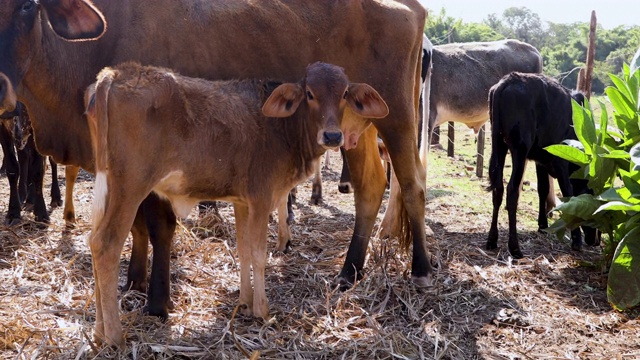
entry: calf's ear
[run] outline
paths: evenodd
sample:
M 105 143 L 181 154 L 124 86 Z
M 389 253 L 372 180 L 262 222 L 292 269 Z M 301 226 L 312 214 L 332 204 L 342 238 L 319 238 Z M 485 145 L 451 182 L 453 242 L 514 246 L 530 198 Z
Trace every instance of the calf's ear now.
M 376 90 L 368 84 L 360 83 L 353 83 L 349 85 L 347 97 L 347 101 L 352 110 L 359 115 L 368 118 L 383 118 L 387 116 L 389 112 L 388 106 Z
M 288 117 L 293 115 L 304 98 L 304 91 L 300 85 L 291 83 L 285 83 L 276 88 L 265 102 L 262 108 L 263 115 L 267 117 Z
M 51 26 L 55 33 L 65 40 L 72 41 L 95 40 L 102 36 L 105 31 L 107 26 L 103 15 L 89 0 L 41 0 L 40 3 L 44 8 Z

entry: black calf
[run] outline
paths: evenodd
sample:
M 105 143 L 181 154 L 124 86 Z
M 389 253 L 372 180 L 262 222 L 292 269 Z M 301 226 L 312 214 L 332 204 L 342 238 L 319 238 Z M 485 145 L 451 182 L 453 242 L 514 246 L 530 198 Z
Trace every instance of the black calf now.
M 574 165 L 547 152 L 544 147 L 561 142 L 566 139 L 577 139 L 572 126 L 571 97 L 581 104 L 584 100 L 583 95 L 569 90 L 552 79 L 539 74 L 510 73 L 489 91 L 490 117 L 492 128 L 492 150 L 489 168 L 489 176 L 490 184 L 486 190 L 493 192 L 493 216 L 487 243 L 488 250 L 497 248 L 498 233 L 497 218 L 504 191 L 503 172 L 507 151 L 511 152 L 513 165 L 511 177 L 507 189 L 507 209 L 509 216 L 509 252 L 515 258 L 523 258 L 517 237 L 516 220 L 516 212 L 522 179 L 527 159 L 535 160 L 538 181 L 539 209 L 538 225 L 540 229 L 548 227 L 545 207 L 545 198 L 549 191 L 548 175 L 557 179 L 564 196 L 572 196 L 587 192 L 586 181 L 569 179 L 570 174 L 578 168 Z M 580 250 L 582 242 L 580 228 L 571 231 L 572 245 L 573 250 Z M 595 244 L 595 232 L 590 229 L 587 234 L 587 243 Z

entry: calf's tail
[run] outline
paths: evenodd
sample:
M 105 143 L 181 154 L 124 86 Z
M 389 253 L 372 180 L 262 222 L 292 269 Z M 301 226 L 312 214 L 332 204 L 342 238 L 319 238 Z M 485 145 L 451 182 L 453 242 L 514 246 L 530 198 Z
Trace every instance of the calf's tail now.
M 95 107 L 94 112 L 87 111 L 92 134 L 96 171 L 96 179 L 94 187 L 94 197 L 92 210 L 93 226 L 94 231 L 98 227 L 106 211 L 108 196 L 107 171 L 108 151 L 108 99 L 110 90 L 114 75 L 113 70 L 104 70 L 99 74 L 95 89 L 94 98 L 90 101 L 90 105 L 93 101 Z
M 503 181 L 502 171 L 504 167 L 504 162 L 508 148 L 506 144 L 503 140 L 500 123 L 499 100 L 504 86 L 502 82 L 491 88 L 489 94 L 489 115 L 490 113 L 492 147 L 489 165 L 489 184 L 486 188 L 486 191 L 490 192 L 496 189 L 498 185 Z

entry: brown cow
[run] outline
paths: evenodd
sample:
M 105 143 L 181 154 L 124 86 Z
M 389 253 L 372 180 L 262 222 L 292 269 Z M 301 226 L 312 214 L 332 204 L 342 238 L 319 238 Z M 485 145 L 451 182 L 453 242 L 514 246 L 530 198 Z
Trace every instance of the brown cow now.
M 157 0 L 150 6 L 148 1 L 134 0 L 124 2 L 97 0 L 93 2 L 109 22 L 107 31 L 98 40 L 73 43 L 64 40 L 99 36 L 107 26 L 86 0 L 0 0 L 0 103 L 0 107 L 12 109 L 17 99 L 26 103 L 31 113 L 38 149 L 60 163 L 80 166 L 91 171 L 94 167 L 90 138 L 82 101 L 84 91 L 103 67 L 134 59 L 146 64 L 169 67 L 185 75 L 210 79 L 255 78 L 273 77 L 287 81 L 296 81 L 302 77 L 307 64 L 320 60 L 342 66 L 352 81 L 365 82 L 376 88 L 388 103 L 390 113 L 386 119 L 370 120 L 374 126 L 367 129 L 357 142 L 349 141 L 358 135 L 353 129 L 345 129 L 345 145 L 351 148 L 347 153 L 355 195 L 356 217 L 353 236 L 338 280 L 346 287 L 362 275 L 369 240 L 385 188 L 384 170 L 379 161 L 376 136 L 377 131 L 388 148 L 402 192 L 399 199 L 406 211 L 401 241 L 405 245 L 413 244 L 412 277 L 418 285 L 431 284 L 432 270 L 425 238 L 425 174 L 419 160 L 416 131 L 421 62 L 422 35 L 426 12 L 417 0 L 317 1 L 252 1 L 246 0 L 197 2 L 185 0 Z M 168 202 L 153 195 L 145 200 L 134 225 L 134 259 L 143 259 L 131 262 L 129 283 L 146 285 L 146 264 L 147 238 L 151 238 L 155 250 L 148 292 L 148 309 L 151 314 L 167 317 L 169 300 L 169 267 L 171 239 L 175 228 L 175 217 Z M 352 111 L 346 110 L 345 118 L 359 117 Z
M 124 340 L 119 320 L 116 290 L 120 253 L 141 201 L 152 191 L 169 200 L 177 216 L 186 217 L 198 201 L 219 199 L 233 202 L 236 219 L 237 241 L 241 272 L 240 303 L 247 305 L 247 312 L 267 319 L 269 313 L 264 284 L 268 217 L 277 204 L 284 202 L 290 189 L 313 173 L 314 165 L 326 150 L 339 147 L 344 143 L 342 128 L 358 129 L 359 134 L 371 124 L 363 118 L 382 118 L 388 115 L 388 108 L 378 93 L 369 85 L 349 82 L 341 67 L 323 63 L 310 65 L 302 82 L 282 84 L 255 80 L 213 82 L 181 76 L 166 69 L 127 63 L 101 71 L 95 86 L 95 106 L 89 106 L 87 112 L 94 136 L 97 172 L 93 207 L 93 232 L 89 241 L 96 280 L 96 335 L 111 344 L 122 345 Z M 361 116 L 352 124 L 343 124 L 343 113 L 346 108 Z M 253 271 L 254 291 L 251 286 L 251 267 Z

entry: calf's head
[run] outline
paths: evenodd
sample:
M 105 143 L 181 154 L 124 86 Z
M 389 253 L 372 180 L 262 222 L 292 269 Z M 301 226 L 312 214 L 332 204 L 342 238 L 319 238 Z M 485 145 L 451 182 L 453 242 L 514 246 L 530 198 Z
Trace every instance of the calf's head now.
M 317 143 L 326 149 L 339 147 L 344 145 L 348 149 L 356 146 L 358 137 L 370 125 L 369 118 L 382 118 L 387 116 L 389 112 L 387 105 L 375 89 L 368 84 L 360 83 L 350 83 L 342 68 L 334 65 L 318 62 L 307 66 L 305 78 L 300 83 L 286 83 L 279 86 L 275 89 L 266 101 L 262 109 L 263 114 L 268 117 L 288 117 L 294 114 L 303 101 L 308 110 L 308 120 L 310 129 L 317 129 Z M 344 115 L 347 108 L 358 117 L 349 116 L 347 121 Z M 343 132 L 344 128 L 350 128 L 350 133 L 346 138 Z M 346 124 L 348 120 L 357 124 Z

